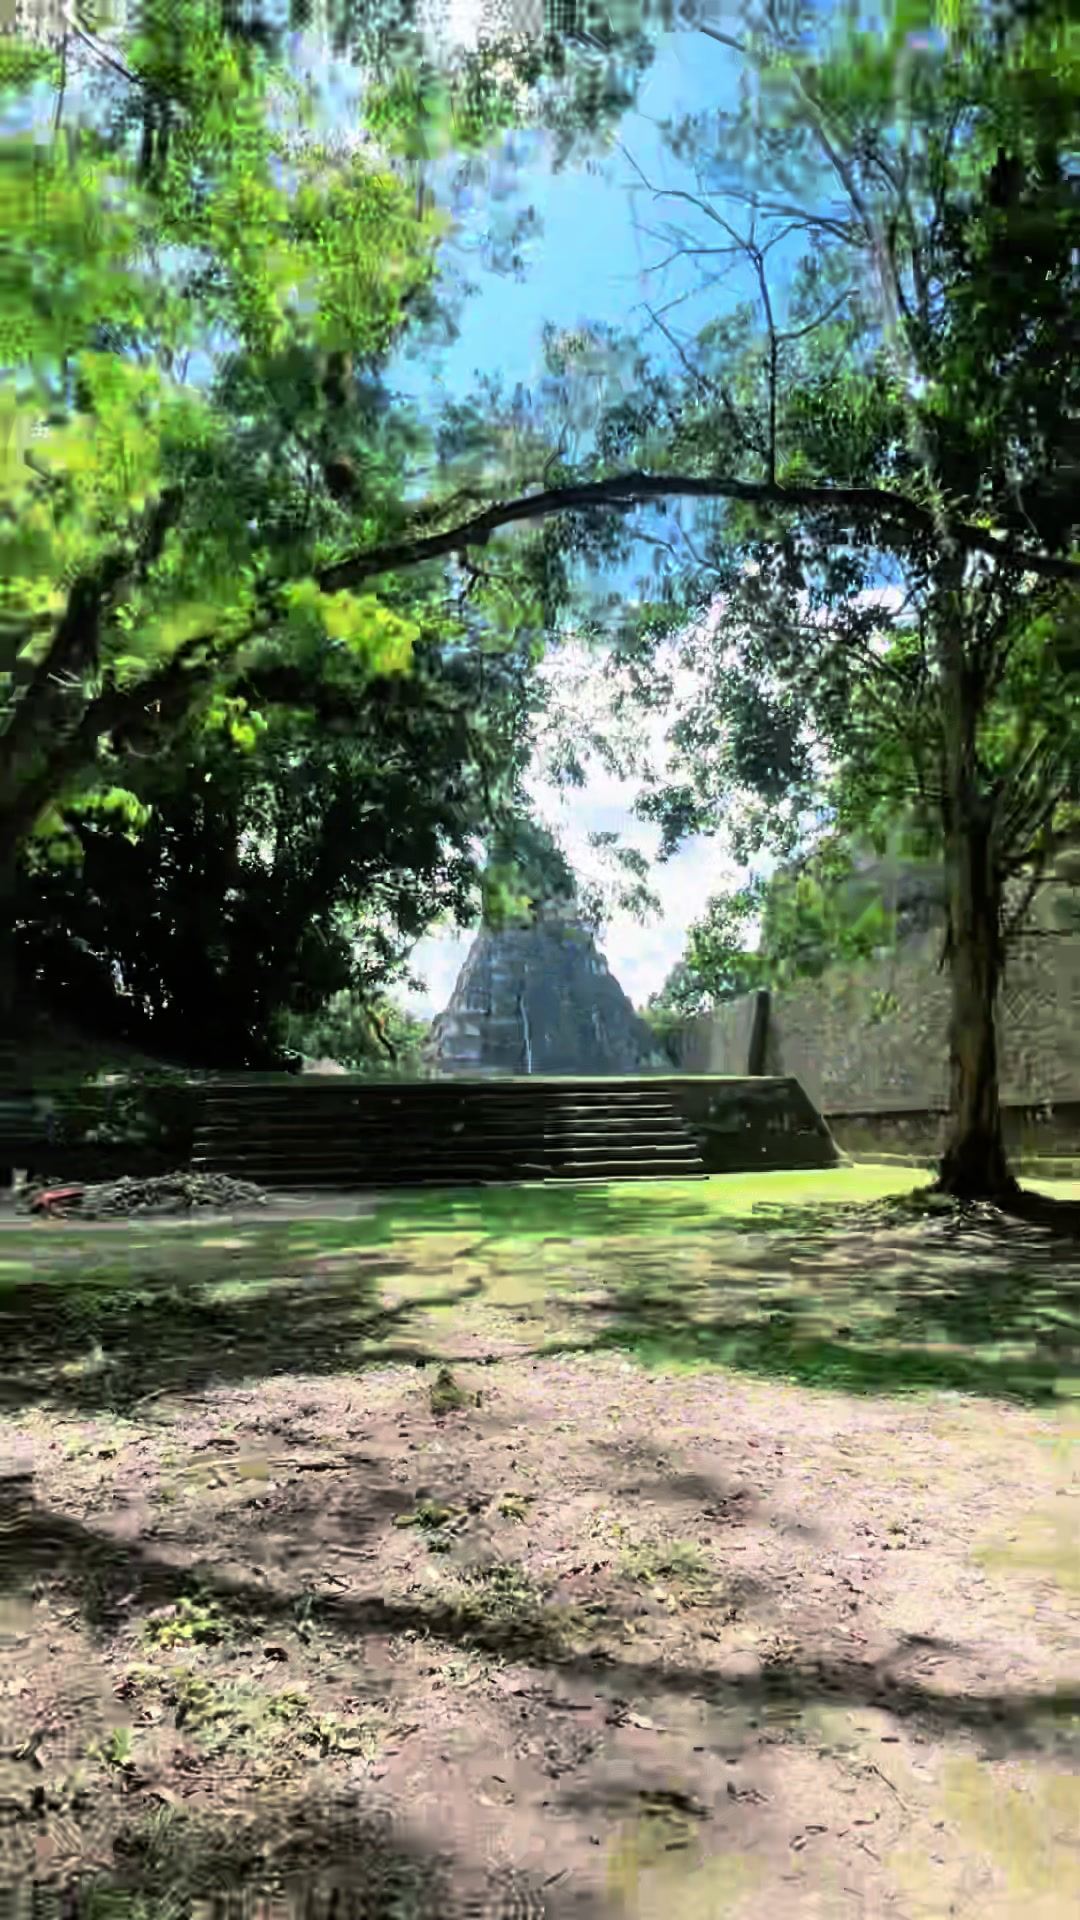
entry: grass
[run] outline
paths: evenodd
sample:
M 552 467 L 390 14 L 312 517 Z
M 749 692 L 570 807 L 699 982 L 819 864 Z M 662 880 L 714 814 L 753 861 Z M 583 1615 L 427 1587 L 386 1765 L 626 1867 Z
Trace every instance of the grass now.
M 619 1559 L 619 1570 L 625 1577 L 654 1588 L 662 1599 L 664 1591 L 656 1583 L 667 1581 L 680 1586 L 694 1588 L 709 1582 L 713 1576 L 708 1559 L 696 1542 L 675 1540 L 661 1543 L 644 1543 L 624 1549 Z
M 587 1609 L 569 1605 L 555 1611 L 546 1604 L 543 1590 L 518 1564 L 500 1563 L 464 1573 L 436 1593 L 431 1609 L 433 1632 L 445 1633 L 449 1623 L 452 1637 L 468 1649 L 478 1649 L 490 1654 L 542 1662 L 559 1661 L 591 1623 Z
M 128 1697 L 160 1704 L 162 1711 L 168 1711 L 177 1730 L 183 1730 L 207 1756 L 229 1749 L 249 1751 L 279 1747 L 287 1740 L 318 1748 L 323 1756 L 332 1752 L 370 1757 L 393 1724 L 385 1715 L 354 1718 L 317 1712 L 305 1689 L 293 1687 L 269 1692 L 250 1682 L 217 1683 L 213 1678 L 179 1666 L 168 1671 L 141 1667 L 130 1669 L 123 1685 Z M 132 1759 L 132 1739 L 128 1728 L 118 1728 L 111 1736 L 100 1756 L 107 1765 L 127 1766 Z M 122 1757 L 113 1758 L 114 1746 Z
M 144 1225 L 91 1234 L 76 1226 L 8 1228 L 0 1239 L 0 1349 L 6 1357 L 0 1407 L 38 1399 L 124 1415 L 152 1395 L 279 1372 L 332 1373 L 426 1360 L 442 1367 L 429 1391 L 436 1412 L 467 1403 L 444 1364 L 443 1342 L 463 1311 L 482 1306 L 492 1326 L 511 1318 L 517 1339 L 535 1323 L 539 1354 L 621 1351 L 654 1369 L 726 1368 L 854 1393 L 905 1393 L 941 1389 L 1040 1403 L 1075 1393 L 1080 1336 L 1080 1252 L 968 1223 L 956 1240 L 941 1221 L 932 1235 L 909 1213 L 912 1236 L 901 1259 L 882 1252 L 880 1203 L 927 1189 L 931 1174 L 862 1164 L 833 1170 L 735 1175 L 702 1182 L 514 1187 L 386 1195 L 372 1216 L 351 1220 L 199 1227 L 164 1234 Z
M 676 1235 L 701 1232 L 719 1223 L 751 1222 L 759 1209 L 774 1206 L 809 1208 L 882 1199 L 931 1184 L 933 1175 L 910 1169 L 863 1165 L 825 1170 L 719 1175 L 707 1181 L 663 1181 L 509 1186 L 383 1195 L 374 1214 L 364 1223 L 366 1244 L 388 1245 L 419 1233 L 438 1236 L 463 1234 L 482 1235 L 489 1250 L 562 1240 L 594 1239 L 652 1228 L 662 1214 L 664 1232 Z
M 227 1630 L 227 1625 L 213 1603 L 182 1595 L 175 1606 L 164 1610 L 162 1616 L 147 1622 L 146 1636 L 149 1643 L 163 1648 L 220 1643 Z

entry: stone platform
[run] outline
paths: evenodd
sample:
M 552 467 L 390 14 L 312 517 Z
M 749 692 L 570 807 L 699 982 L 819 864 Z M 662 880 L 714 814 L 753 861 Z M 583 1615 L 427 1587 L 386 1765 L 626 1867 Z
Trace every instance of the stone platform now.
M 352 1190 L 533 1181 L 668 1179 L 755 1170 L 828 1167 L 845 1163 L 826 1126 L 795 1080 L 701 1076 L 579 1077 L 537 1076 L 378 1083 L 347 1076 L 223 1079 L 203 1089 L 193 1159 L 195 1169 L 249 1179 L 270 1190 Z

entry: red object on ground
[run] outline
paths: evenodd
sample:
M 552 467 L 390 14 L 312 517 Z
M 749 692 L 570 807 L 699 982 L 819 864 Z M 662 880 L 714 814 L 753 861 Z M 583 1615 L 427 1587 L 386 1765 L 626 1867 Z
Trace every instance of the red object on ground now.
M 31 1212 L 43 1212 L 51 1215 L 59 1211 L 64 1211 L 69 1206 L 82 1204 L 84 1189 L 78 1186 L 72 1186 L 47 1190 L 36 1196 L 31 1203 Z

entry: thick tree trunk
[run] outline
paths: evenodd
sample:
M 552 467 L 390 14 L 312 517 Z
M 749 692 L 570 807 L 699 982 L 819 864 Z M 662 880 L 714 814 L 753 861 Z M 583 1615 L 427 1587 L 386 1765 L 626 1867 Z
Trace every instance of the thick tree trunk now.
M 938 1184 L 940 1190 L 959 1197 L 1001 1199 L 1019 1191 L 1008 1166 L 1002 1131 L 996 1025 L 996 1005 L 1001 975 L 1000 883 L 993 870 L 986 822 L 975 820 L 954 836 L 949 852 L 949 953 L 951 970 L 950 1059 L 950 1129 Z
M 999 1100 L 996 1007 L 1002 972 L 1002 879 L 996 850 L 994 802 L 982 777 L 978 748 L 979 726 L 988 695 L 985 671 L 970 644 L 962 555 L 948 555 L 939 568 L 935 588 L 935 621 L 942 696 L 944 811 L 951 1002 L 949 1031 L 950 1127 L 937 1190 L 962 1198 L 1007 1199 L 1020 1191 L 1006 1164 Z
M 15 854 L 0 841 L 0 1119 L 5 1131 L 13 1122 L 13 1100 L 16 1078 L 15 1025 L 15 937 L 14 932 Z M 14 1169 L 7 1162 L 4 1138 L 0 1137 L 0 1191 L 11 1187 Z

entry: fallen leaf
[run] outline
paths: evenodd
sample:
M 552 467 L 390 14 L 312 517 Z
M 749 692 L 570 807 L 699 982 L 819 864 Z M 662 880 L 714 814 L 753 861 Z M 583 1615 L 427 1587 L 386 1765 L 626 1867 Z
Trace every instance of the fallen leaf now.
M 38 1750 L 45 1738 L 45 1729 L 37 1729 L 22 1743 L 13 1751 L 12 1758 L 17 1761 L 27 1761 L 39 1769 L 43 1769 L 44 1763 L 40 1757 Z

